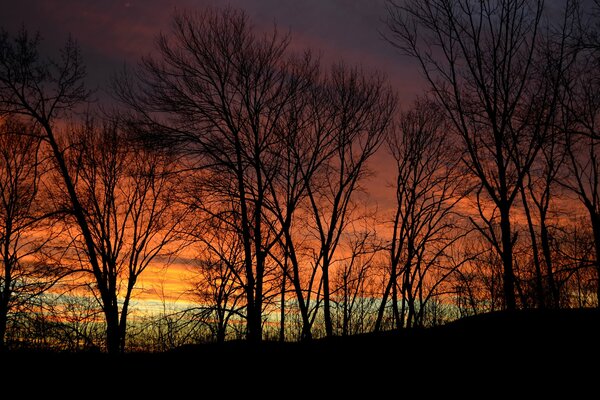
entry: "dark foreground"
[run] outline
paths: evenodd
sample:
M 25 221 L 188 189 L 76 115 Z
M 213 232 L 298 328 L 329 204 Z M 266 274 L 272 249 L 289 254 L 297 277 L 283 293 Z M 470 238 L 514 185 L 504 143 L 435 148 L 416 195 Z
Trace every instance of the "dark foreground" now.
M 309 343 L 264 343 L 255 347 L 244 342 L 232 342 L 221 345 L 197 345 L 159 354 L 136 353 L 113 357 L 104 354 L 84 353 L 79 354 L 15 352 L 0 354 L 0 387 L 7 388 L 24 377 L 30 385 L 14 385 L 20 390 L 27 389 L 68 398 L 82 398 L 93 392 L 112 394 L 111 398 L 121 398 L 126 394 L 186 393 L 190 390 L 207 395 L 191 397 L 231 398 L 238 394 L 254 393 L 272 398 L 325 397 L 374 398 L 376 393 L 389 393 L 399 397 L 412 397 L 417 390 L 425 399 L 451 393 L 474 392 L 484 398 L 520 398 L 544 394 L 586 394 L 590 391 L 591 398 L 597 398 L 600 386 L 600 313 L 596 310 L 562 310 L 558 311 L 522 311 L 514 313 L 495 313 L 464 319 L 439 328 L 363 335 L 314 341 Z

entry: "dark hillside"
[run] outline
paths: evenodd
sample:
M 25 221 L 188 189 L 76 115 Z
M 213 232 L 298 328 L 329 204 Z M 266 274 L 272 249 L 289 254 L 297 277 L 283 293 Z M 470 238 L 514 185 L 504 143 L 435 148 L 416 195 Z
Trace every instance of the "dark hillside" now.
M 379 385 L 385 390 L 397 384 L 431 384 L 431 390 L 458 390 L 465 385 L 498 385 L 497 390 L 503 391 L 514 385 L 531 388 L 543 382 L 552 382 L 551 388 L 563 388 L 571 382 L 578 382 L 578 388 L 593 384 L 599 354 L 600 314 L 597 310 L 562 310 L 558 311 L 535 311 L 501 312 L 466 318 L 438 328 L 362 335 L 318 340 L 308 343 L 284 343 L 266 342 L 258 346 L 251 346 L 244 342 L 228 342 L 223 345 L 202 345 L 183 347 L 167 353 L 132 353 L 117 357 L 99 353 L 80 353 L 10 352 L 2 355 L 2 377 L 11 380 L 27 375 L 29 381 L 58 382 L 67 385 L 91 385 L 111 366 L 128 378 L 124 383 L 125 390 L 162 390 L 177 384 L 184 388 L 195 385 L 238 391 L 249 382 L 249 376 L 257 376 L 252 390 L 266 390 L 272 384 L 287 384 L 291 393 L 321 384 L 330 390 L 341 390 L 350 394 L 366 385 Z M 326 378 L 314 371 L 327 371 Z M 508 373 L 511 381 L 501 381 Z

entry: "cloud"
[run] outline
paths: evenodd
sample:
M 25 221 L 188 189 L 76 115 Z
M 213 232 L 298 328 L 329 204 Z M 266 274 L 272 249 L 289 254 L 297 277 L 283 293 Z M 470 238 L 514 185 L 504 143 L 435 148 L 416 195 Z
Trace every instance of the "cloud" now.
M 142 56 L 152 51 L 154 40 L 160 31 L 168 30 L 170 18 L 175 9 L 200 9 L 210 6 L 223 6 L 227 2 L 216 0 L 156 0 L 138 1 L 108 0 L 104 1 L 84 0 L 23 0 L 13 4 L 0 15 L 0 25 L 14 31 L 22 23 L 30 29 L 41 31 L 49 48 L 57 48 L 70 33 L 79 43 L 89 66 L 91 82 L 95 86 L 103 86 L 111 74 L 125 63 L 133 64 Z M 291 30 L 293 37 L 292 47 L 297 50 L 309 47 L 322 54 L 325 62 L 344 61 L 384 72 L 399 90 L 402 98 L 410 101 L 419 90 L 421 82 L 414 64 L 405 61 L 397 55 L 392 47 L 382 39 L 379 32 L 385 29 L 384 20 L 386 15 L 385 0 L 305 0 L 301 2 L 294 0 L 230 0 L 230 6 L 243 9 L 247 12 L 256 28 L 260 30 L 270 29 L 275 22 L 281 30 Z

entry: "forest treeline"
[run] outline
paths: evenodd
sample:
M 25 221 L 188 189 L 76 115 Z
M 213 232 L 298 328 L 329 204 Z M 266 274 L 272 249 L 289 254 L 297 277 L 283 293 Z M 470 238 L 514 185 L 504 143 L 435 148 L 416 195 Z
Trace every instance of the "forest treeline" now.
M 159 35 L 153 53 L 114 77 L 110 89 L 112 101 L 100 107 L 85 84 L 86 72 L 80 49 L 72 39 L 54 54 L 41 54 L 41 37 L 25 29 L 0 35 L 0 347 L 102 348 L 113 354 L 127 349 L 162 350 L 183 344 L 231 338 L 293 340 L 436 325 L 464 316 L 504 309 L 599 307 L 600 291 L 600 154 L 599 121 L 600 111 L 600 4 L 572 0 L 559 5 L 532 0 L 389 0 L 382 40 L 417 62 L 428 84 L 413 104 L 399 106 L 397 90 L 381 74 L 342 62 L 328 65 L 311 49 L 291 51 L 292 36 L 274 28 L 258 32 L 244 12 L 229 8 L 177 12 L 168 33 Z M 140 277 L 150 268 L 162 268 L 184 263 L 194 279 L 185 283 L 186 308 L 165 304 L 161 312 L 149 313 L 135 307 Z M 373 180 L 372 160 L 376 156 L 389 161 Z M 368 193 L 375 189 L 390 196 L 378 205 Z

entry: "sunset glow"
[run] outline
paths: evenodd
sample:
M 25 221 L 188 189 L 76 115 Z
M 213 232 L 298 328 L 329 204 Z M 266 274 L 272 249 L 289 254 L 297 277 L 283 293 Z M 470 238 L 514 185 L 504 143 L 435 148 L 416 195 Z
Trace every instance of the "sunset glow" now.
M 547 6 L 542 0 L 483 2 L 467 0 L 310 0 L 299 2 L 268 0 L 206 0 L 160 1 L 23 0 L 3 10 L 0 19 L 0 256 L 0 350 L 40 345 L 66 350 L 161 351 L 199 343 L 244 339 L 251 343 L 298 341 L 434 327 L 486 313 L 600 308 L 600 54 L 600 1 Z

